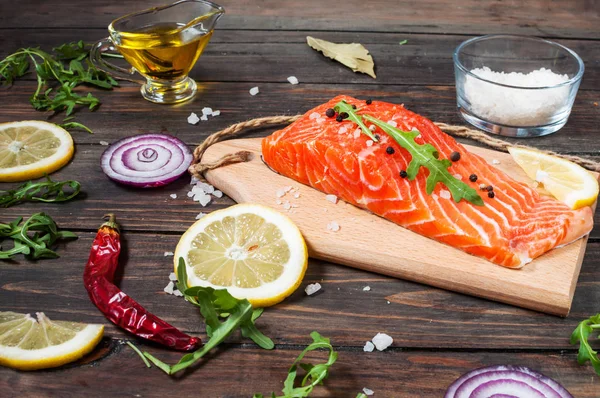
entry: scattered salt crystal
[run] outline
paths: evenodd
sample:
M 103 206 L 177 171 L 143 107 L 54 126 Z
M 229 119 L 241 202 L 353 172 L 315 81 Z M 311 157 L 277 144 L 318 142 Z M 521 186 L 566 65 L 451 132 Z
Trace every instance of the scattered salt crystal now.
M 100 141 L 99 144 L 103 146 L 108 146 L 109 144 L 108 142 L 104 141 Z
M 371 290 L 370 286 L 365 286 L 363 289 L 363 291 L 370 291 Z
M 358 138 L 360 135 L 362 130 L 359 128 L 358 128 L 354 131 L 353 136 L 354 138 Z
M 194 196 L 194 192 L 193 191 L 189 191 L 188 193 L 187 191 L 187 197 L 192 197 Z
M 194 185 L 199 182 L 199 180 L 196 176 L 192 176 L 190 181 L 190 185 Z
M 210 195 L 201 195 L 198 201 L 204 207 L 208 205 L 210 203 L 211 199 Z
M 365 395 L 370 396 L 374 394 L 374 391 L 370 389 L 365 387 L 364 389 L 363 387 L 363 391 Z
M 323 124 L 326 120 L 326 118 L 321 117 L 316 120 L 318 124 Z
M 486 184 L 481 183 L 479 186 L 480 189 L 485 189 L 486 188 Z
M 295 193 L 294 195 L 294 199 L 295 197 L 296 199 L 300 197 L 300 193 Z
M 202 217 L 206 216 L 206 213 L 201 212 L 197 214 L 195 218 L 197 220 L 201 219 Z
M 208 107 L 204 107 L 202 110 L 202 114 L 207 116 L 212 114 L 213 112 L 212 108 Z
M 500 161 L 496 159 L 493 159 L 492 162 L 492 164 L 496 165 L 500 164 Z
M 286 195 L 286 191 L 283 189 L 278 189 L 280 190 L 277 190 L 276 195 L 279 199 L 280 198 Z
M 173 272 L 171 272 L 169 276 L 169 280 L 172 281 L 177 281 L 177 277 L 175 273 Z
M 309 119 L 312 120 L 319 118 L 321 115 L 317 112 L 313 112 L 309 115 Z
M 391 304 L 391 302 L 389 301 L 385 301 L 388 303 L 386 304 Z
M 440 191 L 439 196 L 444 199 L 450 199 L 451 197 L 451 193 L 448 191 L 443 189 L 441 190 Z
M 215 189 L 214 186 L 204 182 L 199 182 L 195 185 L 199 188 L 203 190 L 203 192 L 207 193 L 208 194 L 213 193 Z
M 337 196 L 336 195 L 328 194 L 325 198 L 326 200 L 332 203 L 337 204 L 338 200 Z
M 298 79 L 294 76 L 289 76 L 287 79 L 288 82 L 293 85 L 297 85 L 299 83 Z
M 369 126 L 369 130 L 374 131 L 376 129 L 376 125 L 373 124 Z
M 397 123 L 393 120 L 390 120 L 386 123 L 394 127 L 397 127 Z
M 168 294 L 173 294 L 174 290 L 174 286 L 173 281 L 170 281 L 168 285 L 163 289 L 164 292 Z
M 327 224 L 327 229 L 331 231 L 336 232 L 340 230 L 340 227 L 338 223 L 334 221 L 331 221 L 331 222 Z
M 453 175 L 454 177 L 455 178 L 459 180 L 462 180 L 462 175 L 460 174 L 455 174 Z
M 193 125 L 197 124 L 200 120 L 197 115 L 197 114 L 193 112 L 188 116 L 187 121 L 188 123 Z
M 207 115 L 202 115 L 200 118 L 201 121 L 207 121 L 208 119 Z
M 300 206 L 296 204 L 292 204 L 291 207 L 293 208 L 297 208 Z
M 212 112 L 211 115 L 213 117 L 218 116 L 222 113 L 221 112 L 220 110 L 216 110 Z
M 277 200 L 276 203 L 276 204 L 281 205 L 282 203 L 282 201 L 281 200 Z
M 283 206 L 285 210 L 289 210 L 293 207 L 292 206 L 289 201 L 286 201 L 283 205 Z
M 371 341 L 367 341 L 364 347 L 363 346 L 363 351 L 366 352 L 371 352 L 373 351 L 375 347 L 373 343 Z
M 177 194 L 171 194 L 169 195 L 172 199 L 176 199 L 177 198 Z
M 308 296 L 312 295 L 321 289 L 321 287 L 320 283 L 313 283 L 315 284 L 310 284 L 306 286 L 305 291 Z
M 338 134 L 343 134 L 347 132 L 347 127 L 344 126 L 342 127 L 338 130 Z
M 174 290 L 173 292 L 173 296 L 174 295 L 177 297 L 183 297 L 183 293 L 178 290 Z
M 384 333 L 377 333 L 377 334 L 372 340 L 373 343 L 377 349 L 377 350 L 382 351 L 389 347 L 393 342 L 393 338 L 390 336 Z
M 570 94 L 570 86 L 557 87 L 551 90 L 542 90 L 520 89 L 498 86 L 488 81 L 510 86 L 527 87 L 545 87 L 552 86 L 569 81 L 569 76 L 565 74 L 557 74 L 546 68 L 541 68 L 525 74 L 513 72 L 509 73 L 492 71 L 489 67 L 484 66 L 470 71 L 474 75 L 486 81 L 467 75 L 464 85 L 464 92 L 467 102 L 471 104 L 471 112 L 483 119 L 502 124 L 517 126 L 543 125 L 549 122 L 565 105 Z
M 431 194 L 433 195 L 431 195 L 434 200 L 437 200 L 439 198 L 437 194 L 433 193 Z
M 164 251 L 164 255 L 165 257 L 170 256 L 174 256 L 174 254 L 175 253 L 166 251 L 165 253 Z
M 212 193 L 213 195 L 214 196 L 218 198 L 220 198 L 224 195 L 223 194 L 221 191 L 217 190 L 216 190 Z
M 374 141 L 370 140 L 367 140 L 366 143 L 367 146 L 370 147 L 373 145 Z
M 285 186 L 283 189 L 286 191 L 284 192 L 288 192 L 292 190 L 294 188 L 291 186 Z
M 415 139 L 420 138 L 418 139 L 422 138 L 422 135 L 420 134 L 416 136 Z
M 254 96 L 258 94 L 259 93 L 259 89 L 258 87 L 254 87 L 249 90 L 250 95 Z

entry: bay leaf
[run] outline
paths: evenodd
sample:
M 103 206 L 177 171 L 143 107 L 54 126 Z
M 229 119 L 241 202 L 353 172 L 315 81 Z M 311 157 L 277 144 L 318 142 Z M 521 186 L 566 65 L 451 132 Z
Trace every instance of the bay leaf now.
M 339 62 L 353 70 L 355 72 L 359 72 L 367 74 L 372 77 L 376 78 L 374 71 L 374 64 L 373 59 L 366 48 L 361 44 L 357 43 L 341 44 L 314 38 L 310 36 L 307 36 L 307 44 L 312 48 L 323 53 L 327 57 L 331 58 Z

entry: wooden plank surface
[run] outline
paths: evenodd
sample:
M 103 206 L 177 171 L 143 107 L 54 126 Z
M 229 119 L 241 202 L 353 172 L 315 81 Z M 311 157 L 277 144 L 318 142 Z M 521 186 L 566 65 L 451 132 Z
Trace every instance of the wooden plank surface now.
M 258 324 L 277 343 L 274 352 L 262 351 L 236 334 L 204 365 L 184 377 L 170 379 L 155 369 L 147 370 L 123 341 L 130 340 L 172 362 L 180 356 L 136 340 L 107 322 L 88 299 L 80 277 L 101 215 L 116 210 L 124 230 L 124 252 L 118 285 L 157 314 L 188 332 L 204 337 L 199 315 L 193 306 L 163 292 L 173 260 L 162 253 L 173 250 L 179 238 L 200 211 L 212 211 L 234 203 L 225 197 L 204 208 L 185 197 L 189 189 L 187 177 L 158 190 L 133 190 L 108 181 L 99 168 L 99 156 L 106 147 L 100 144 L 147 131 L 169 131 L 194 147 L 210 134 L 238 121 L 261 116 L 300 113 L 340 93 L 400 103 L 434 120 L 464 124 L 457 114 L 451 56 L 456 45 L 470 37 L 488 33 L 514 33 L 551 37 L 580 53 L 586 64 L 586 72 L 568 124 L 557 134 L 533 140 L 510 140 L 546 149 L 600 159 L 596 133 L 600 115 L 600 61 L 600 19 L 597 1 L 580 0 L 567 3 L 548 0 L 521 2 L 509 0 L 411 1 L 400 3 L 350 0 L 343 5 L 311 0 L 304 2 L 225 0 L 227 13 L 192 76 L 200 82 L 200 93 L 194 101 L 174 107 L 160 106 L 141 100 L 138 86 L 126 82 L 114 92 L 95 92 L 104 104 L 96 112 L 78 111 L 75 119 L 91 127 L 95 133 L 72 132 L 77 145 L 74 161 L 53 176 L 58 179 L 74 178 L 83 184 L 84 196 L 64 205 L 28 204 L 0 210 L 1 223 L 42 210 L 51 214 L 62 227 L 75 230 L 81 239 L 59 246 L 59 260 L 0 262 L 0 311 L 44 311 L 53 318 L 106 324 L 106 336 L 102 344 L 85 360 L 56 370 L 26 373 L 0 368 L 0 390 L 14 396 L 160 396 L 247 397 L 256 392 L 280 391 L 288 367 L 315 330 L 331 338 L 341 356 L 325 386 L 315 390 L 314 397 L 354 397 L 364 386 L 376 390 L 376 397 L 440 397 L 447 386 L 462 373 L 480 366 L 511 363 L 529 366 L 561 381 L 577 397 L 596 397 L 600 380 L 590 368 L 576 365 L 576 349 L 567 339 L 578 322 L 600 310 L 600 227 L 593 230 L 569 315 L 566 319 L 312 259 L 301 288 L 283 303 L 266 311 Z M 133 1 L 100 0 L 78 1 L 0 0 L 0 58 L 24 46 L 50 47 L 82 39 L 90 42 L 106 36 L 106 25 L 116 17 L 166 0 Z M 338 42 L 362 42 L 373 53 L 377 67 L 378 79 L 354 73 L 310 49 L 303 43 L 307 34 Z M 31 75 L 11 88 L 0 88 L 0 122 L 29 119 L 45 119 L 51 115 L 34 111 L 27 100 L 36 87 Z M 361 350 L 365 342 L 379 332 L 391 334 L 395 343 L 387 351 L 367 354 Z M 221 109 L 222 115 L 193 127 L 186 122 L 187 116 L 205 106 Z M 322 292 L 308 298 L 302 289 L 314 281 L 323 284 Z M 292 87 L 285 78 L 296 74 L 301 84 Z M 247 137 L 264 136 L 273 130 L 252 131 Z M 255 85 L 262 92 L 254 98 L 247 93 Z M 1 191 L 17 184 L 0 184 Z M 62 122 L 63 114 L 49 120 Z

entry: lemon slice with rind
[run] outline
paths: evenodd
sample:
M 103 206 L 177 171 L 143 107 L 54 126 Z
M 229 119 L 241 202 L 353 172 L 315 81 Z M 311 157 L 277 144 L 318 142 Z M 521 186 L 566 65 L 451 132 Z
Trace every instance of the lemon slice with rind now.
M 175 251 L 175 270 L 181 256 L 185 259 L 189 285 L 227 289 L 231 295 L 239 299 L 248 299 L 254 307 L 264 307 L 277 304 L 295 291 L 300 284 L 306 270 L 308 257 L 306 245 L 300 232 L 294 223 L 287 217 L 268 207 L 252 204 L 241 204 L 208 214 L 191 226 L 181 238 Z
M 32 370 L 55 367 L 77 360 L 92 350 L 102 338 L 104 327 L 99 325 L 62 321 L 52 321 L 42 313 L 36 313 L 37 319 L 29 315 L 12 312 L 0 312 L 0 365 L 6 366 L 22 370 Z
M 41 121 L 23 121 L 0 124 L 0 182 L 14 182 L 38 178 L 51 173 L 66 165 L 73 155 L 74 147 L 71 135 L 64 129 L 54 124 Z
M 596 177 L 582 167 L 568 160 L 526 148 L 510 147 L 508 150 L 514 159 L 530 178 L 542 184 L 545 189 L 558 199 L 573 209 L 576 209 L 592 205 L 597 199 L 599 192 L 599 185 Z

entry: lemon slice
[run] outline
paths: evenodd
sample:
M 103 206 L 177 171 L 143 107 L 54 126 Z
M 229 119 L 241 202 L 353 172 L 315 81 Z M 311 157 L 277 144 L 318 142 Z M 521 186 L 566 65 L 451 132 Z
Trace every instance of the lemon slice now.
M 22 370 L 33 370 L 60 366 L 78 359 L 91 351 L 99 342 L 103 334 L 104 327 L 99 325 L 60 321 L 52 321 L 42 313 L 37 313 L 37 320 L 29 315 L 11 312 L 0 312 L 0 365 L 6 366 Z
M 508 149 L 513 158 L 531 179 L 543 184 L 544 188 L 555 197 L 573 209 L 577 209 L 583 207 L 592 205 L 597 199 L 599 192 L 599 186 L 597 178 L 582 167 L 574 163 L 567 160 L 533 150 L 521 148 L 512 147 Z
M 295 291 L 301 282 L 306 270 L 308 257 L 306 245 L 300 232 L 294 223 L 287 217 L 268 207 L 252 204 L 240 204 L 208 214 L 191 226 L 181 238 L 175 251 L 175 270 L 181 256 L 186 262 L 189 286 L 212 287 L 216 289 L 226 288 L 230 294 L 239 299 L 248 299 L 254 307 L 264 307 L 277 304 Z
M 71 135 L 64 129 L 54 124 L 40 121 L 24 121 L 0 124 L 0 182 L 14 182 L 38 178 L 51 173 L 66 165 L 73 155 L 74 147 Z

